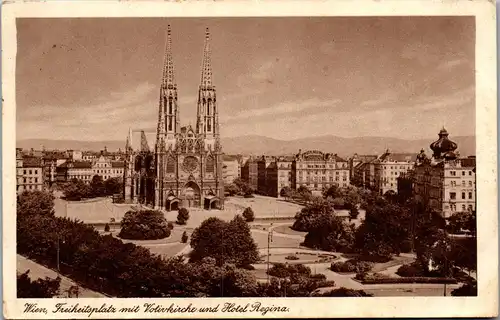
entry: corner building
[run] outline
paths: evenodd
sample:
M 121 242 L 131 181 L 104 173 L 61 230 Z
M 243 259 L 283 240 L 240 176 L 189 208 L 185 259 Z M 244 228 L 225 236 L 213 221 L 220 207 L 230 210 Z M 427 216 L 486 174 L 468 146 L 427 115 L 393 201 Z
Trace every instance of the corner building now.
M 153 150 L 149 146 L 145 132 L 141 131 L 140 145 L 135 147 L 132 140 L 132 130 L 129 131 L 126 146 L 126 157 L 124 175 L 124 197 L 126 202 L 141 203 L 152 206 L 157 209 L 176 210 L 180 207 L 202 208 L 209 209 L 222 209 L 224 204 L 223 160 L 219 134 L 219 120 L 217 104 L 216 89 L 212 82 L 210 32 L 206 30 L 202 64 L 201 81 L 198 91 L 196 126 L 181 126 L 179 117 L 180 109 L 178 102 L 178 90 L 175 82 L 172 49 L 171 31 L 169 26 L 167 32 L 167 38 L 159 103 L 158 122 L 156 133 L 156 141 Z
M 413 191 L 416 198 L 424 203 L 432 210 L 441 214 L 442 218 L 447 218 L 457 212 L 476 211 L 476 176 L 475 172 L 476 162 L 475 156 L 465 158 L 461 158 L 456 150 L 458 148 L 457 144 L 448 138 L 448 132 L 443 128 L 439 133 L 439 139 L 431 144 L 430 148 L 433 152 L 432 156 L 428 158 L 423 149 L 417 157 L 417 160 L 413 174 Z

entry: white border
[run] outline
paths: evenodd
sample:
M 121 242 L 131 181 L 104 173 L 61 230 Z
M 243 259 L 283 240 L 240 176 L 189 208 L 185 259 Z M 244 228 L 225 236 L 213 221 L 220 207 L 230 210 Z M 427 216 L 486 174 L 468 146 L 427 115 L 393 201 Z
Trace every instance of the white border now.
M 17 47 L 15 19 L 19 17 L 178 17 L 223 16 L 241 17 L 248 16 L 363 16 L 472 15 L 476 17 L 476 114 L 478 215 L 478 297 L 419 297 L 327 298 L 259 298 L 147 299 L 77 299 L 80 305 L 90 304 L 97 307 L 105 302 L 118 307 L 149 302 L 168 304 L 173 303 L 187 305 L 191 302 L 200 306 L 214 305 L 224 301 L 245 302 L 260 301 L 264 304 L 290 307 L 290 313 L 268 313 L 264 316 L 257 313 L 175 314 L 93 314 L 95 318 L 151 318 L 166 317 L 183 318 L 196 317 L 201 318 L 308 317 L 476 317 L 497 315 L 498 306 L 498 269 L 497 188 L 496 39 L 495 2 L 486 0 L 464 1 L 407 0 L 375 1 L 352 0 L 348 1 L 318 1 L 214 2 L 110 2 L 86 1 L 3 4 L 2 27 L 2 85 L 4 102 L 3 106 L 3 241 L 4 317 L 9 318 L 35 318 L 35 314 L 22 314 L 23 304 L 29 300 L 16 299 L 14 280 L 16 272 L 15 207 L 15 120 L 15 61 Z M 46 306 L 51 310 L 56 301 L 51 299 L 34 300 L 41 306 Z M 73 314 L 70 318 L 89 318 L 84 314 Z M 49 313 L 38 318 L 57 318 Z M 76 299 L 68 299 L 68 303 L 76 303 Z M 65 302 L 61 298 L 57 302 Z

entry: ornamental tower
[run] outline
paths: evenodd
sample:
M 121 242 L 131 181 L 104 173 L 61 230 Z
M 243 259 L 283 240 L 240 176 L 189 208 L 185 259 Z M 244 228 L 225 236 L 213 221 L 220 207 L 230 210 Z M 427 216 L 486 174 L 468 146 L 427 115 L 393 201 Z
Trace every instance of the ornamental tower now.
M 205 35 L 205 41 L 202 62 L 201 82 L 199 88 L 198 94 L 197 115 L 197 121 L 196 130 L 197 134 L 203 135 L 205 142 L 205 148 L 208 150 L 216 151 L 219 140 L 219 134 L 218 113 L 216 101 L 216 90 L 212 82 L 211 51 L 210 40 L 210 34 L 207 27 Z

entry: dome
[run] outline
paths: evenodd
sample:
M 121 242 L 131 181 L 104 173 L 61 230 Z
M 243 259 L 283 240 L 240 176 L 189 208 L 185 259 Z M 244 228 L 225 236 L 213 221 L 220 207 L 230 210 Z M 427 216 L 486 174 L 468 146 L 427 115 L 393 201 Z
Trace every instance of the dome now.
M 439 133 L 439 139 L 431 144 L 430 148 L 434 153 L 434 157 L 439 158 L 442 154 L 446 154 L 450 155 L 449 152 L 453 153 L 457 148 L 458 147 L 456 143 L 448 139 L 448 135 L 449 135 L 445 128 L 444 129 L 443 127 Z

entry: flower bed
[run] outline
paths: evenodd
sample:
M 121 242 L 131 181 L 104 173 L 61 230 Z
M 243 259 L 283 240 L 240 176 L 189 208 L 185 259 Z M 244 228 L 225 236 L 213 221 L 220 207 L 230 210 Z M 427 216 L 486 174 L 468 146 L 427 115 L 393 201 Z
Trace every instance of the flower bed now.
M 330 269 L 335 272 L 346 273 L 365 273 L 371 270 L 374 264 L 370 262 L 362 261 L 354 259 L 353 259 L 343 262 L 336 262 L 332 263 Z

